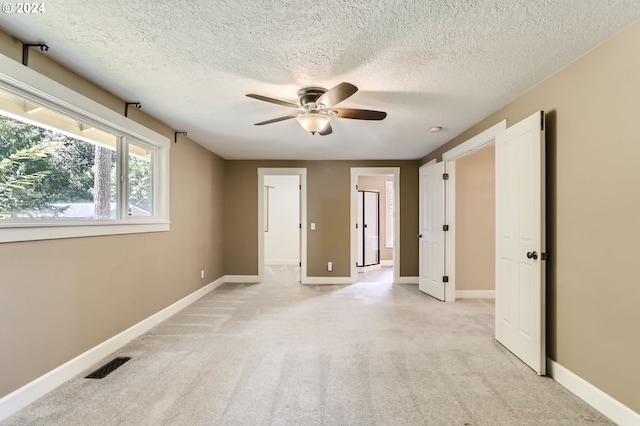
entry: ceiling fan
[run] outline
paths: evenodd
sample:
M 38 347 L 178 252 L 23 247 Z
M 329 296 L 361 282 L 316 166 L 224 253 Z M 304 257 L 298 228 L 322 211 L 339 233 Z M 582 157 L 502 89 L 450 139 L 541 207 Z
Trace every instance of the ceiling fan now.
M 352 96 L 358 89 L 355 85 L 343 82 L 328 90 L 318 87 L 312 87 L 304 88 L 298 91 L 300 105 L 256 94 L 247 94 L 246 96 L 256 99 L 292 108 L 297 110 L 288 115 L 257 123 L 254 125 L 264 125 L 294 118 L 300 123 L 305 130 L 313 134 L 327 135 L 332 133 L 332 128 L 330 122 L 332 118 L 343 118 L 365 120 L 382 120 L 387 116 L 386 112 L 360 109 L 344 108 L 334 108 L 337 104 Z

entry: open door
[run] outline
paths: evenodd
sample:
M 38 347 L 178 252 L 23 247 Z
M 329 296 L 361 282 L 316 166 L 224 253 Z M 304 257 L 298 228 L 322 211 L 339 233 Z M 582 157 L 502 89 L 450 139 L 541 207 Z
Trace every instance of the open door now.
M 496 289 L 495 338 L 540 375 L 544 375 L 546 371 L 545 332 L 545 287 L 544 260 L 546 256 L 545 242 L 544 143 L 544 113 L 540 111 L 509 128 L 496 138 Z
M 441 301 L 445 301 L 445 261 L 444 210 L 445 206 L 444 177 L 444 162 L 422 166 L 419 171 L 419 256 L 419 289 L 425 293 Z

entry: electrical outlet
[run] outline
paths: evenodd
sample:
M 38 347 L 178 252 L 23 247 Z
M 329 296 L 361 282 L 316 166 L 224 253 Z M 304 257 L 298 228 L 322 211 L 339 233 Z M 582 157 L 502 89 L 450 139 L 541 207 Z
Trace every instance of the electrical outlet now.
M 203 268 L 201 271 L 201 278 L 205 278 L 205 271 Z
M 331 272 L 333 268 L 333 266 L 332 262 L 328 262 L 327 267 L 328 271 Z

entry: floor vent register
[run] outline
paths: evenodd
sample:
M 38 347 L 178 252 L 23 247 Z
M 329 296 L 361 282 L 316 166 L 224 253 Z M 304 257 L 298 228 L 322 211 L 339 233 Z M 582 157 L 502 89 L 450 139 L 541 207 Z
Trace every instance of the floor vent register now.
M 101 379 L 105 377 L 131 359 L 130 357 L 117 357 L 111 361 L 96 370 L 84 378 L 95 379 Z

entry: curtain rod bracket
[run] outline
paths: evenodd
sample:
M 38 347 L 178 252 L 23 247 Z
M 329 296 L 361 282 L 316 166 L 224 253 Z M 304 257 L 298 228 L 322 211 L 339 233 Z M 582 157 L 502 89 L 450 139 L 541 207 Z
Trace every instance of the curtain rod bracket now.
M 187 132 L 185 131 L 176 131 L 174 134 L 174 143 L 177 143 L 177 138 L 179 134 L 185 136 L 187 136 Z
M 124 116 L 127 117 L 128 117 L 128 110 L 130 105 L 134 105 L 136 108 L 140 109 L 141 107 L 141 103 L 139 102 L 126 102 L 125 105 L 125 109 Z
M 38 42 L 36 43 L 23 43 L 23 58 L 22 62 L 24 66 L 28 66 L 29 48 L 32 47 L 39 47 L 41 51 L 46 52 L 49 50 L 49 46 L 46 43 L 42 42 Z

